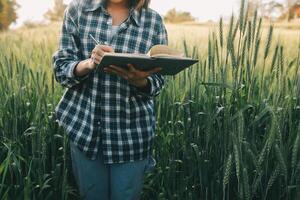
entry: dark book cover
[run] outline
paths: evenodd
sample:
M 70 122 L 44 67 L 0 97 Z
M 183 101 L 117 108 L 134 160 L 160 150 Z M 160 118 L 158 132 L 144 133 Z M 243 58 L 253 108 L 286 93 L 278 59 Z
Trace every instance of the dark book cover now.
M 98 67 L 98 70 L 103 70 L 104 67 L 111 65 L 113 65 L 126 68 L 127 70 L 127 64 L 131 64 L 136 68 L 143 71 L 147 71 L 153 69 L 157 67 L 161 67 L 163 69 L 159 72 L 159 74 L 164 75 L 175 75 L 187 68 L 198 62 L 198 61 L 199 60 L 182 57 L 163 56 L 151 57 L 146 55 L 122 54 L 116 55 L 118 54 L 108 54 L 103 57 L 101 62 Z

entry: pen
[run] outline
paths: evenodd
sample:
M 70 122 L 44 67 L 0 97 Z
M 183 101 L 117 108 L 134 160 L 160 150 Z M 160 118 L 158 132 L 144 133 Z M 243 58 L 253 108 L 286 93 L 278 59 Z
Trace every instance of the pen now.
M 89 35 L 96 45 L 99 45 L 101 43 L 95 39 L 90 33 Z
M 93 41 L 94 41 L 95 45 L 99 45 L 101 43 L 99 42 L 90 34 L 89 35 Z M 94 63 L 94 58 L 92 58 L 92 59 Z

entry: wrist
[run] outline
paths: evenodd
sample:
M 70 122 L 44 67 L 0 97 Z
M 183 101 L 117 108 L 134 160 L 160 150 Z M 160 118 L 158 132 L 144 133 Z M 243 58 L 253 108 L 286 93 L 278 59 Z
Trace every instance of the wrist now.
M 74 75 L 77 76 L 83 76 L 89 73 L 93 70 L 92 66 L 90 64 L 89 60 L 84 60 L 80 62 L 75 66 L 74 71 Z
M 95 69 L 95 65 L 91 58 L 87 59 L 86 58 L 85 63 L 86 67 L 85 67 L 88 72 L 89 70 L 89 72 Z

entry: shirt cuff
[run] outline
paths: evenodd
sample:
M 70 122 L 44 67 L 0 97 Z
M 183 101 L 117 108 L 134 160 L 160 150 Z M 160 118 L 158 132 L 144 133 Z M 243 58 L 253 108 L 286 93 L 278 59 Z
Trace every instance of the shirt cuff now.
M 75 62 L 71 62 L 69 65 L 71 66 L 68 69 L 67 73 L 67 77 L 74 80 L 77 84 L 81 82 L 81 81 L 85 79 L 90 75 L 88 74 L 87 74 L 83 76 L 76 76 L 74 72 L 75 68 L 79 63 L 81 61 L 73 61 Z
M 148 93 L 141 91 L 137 86 L 136 89 L 137 93 L 144 96 L 151 98 L 155 96 L 153 94 L 154 90 L 154 86 L 153 82 L 154 82 L 153 78 L 150 76 L 147 77 L 148 81 L 148 84 L 150 84 L 150 93 Z

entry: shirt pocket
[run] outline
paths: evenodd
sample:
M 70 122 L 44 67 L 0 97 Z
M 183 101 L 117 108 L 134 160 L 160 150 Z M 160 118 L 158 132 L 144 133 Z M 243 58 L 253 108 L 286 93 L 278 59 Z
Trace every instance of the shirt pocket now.
M 131 25 L 126 30 L 119 33 L 117 41 L 117 49 L 118 49 L 122 52 L 126 53 L 130 53 L 147 54 L 153 44 L 153 35 L 149 29 L 149 28 L 138 27 Z
M 100 44 L 106 44 L 107 40 L 107 27 L 105 30 L 106 23 L 103 21 L 104 19 L 98 16 L 94 13 L 93 12 L 89 12 L 86 16 L 82 16 L 80 20 L 79 27 L 79 35 L 81 43 L 83 55 L 85 56 L 85 59 L 89 58 L 92 52 L 96 45 L 92 38 L 91 39 L 90 35 L 94 37 Z M 94 16 L 89 16 L 92 15 Z M 89 19 L 91 20 L 86 20 Z
M 92 35 L 100 44 L 104 44 L 106 42 L 101 35 L 92 29 L 87 29 L 89 30 L 81 31 L 80 36 L 81 44 L 82 48 L 82 52 L 85 58 L 86 59 L 91 57 L 92 51 L 95 47 L 96 46 L 95 42 L 91 39 L 90 35 Z

